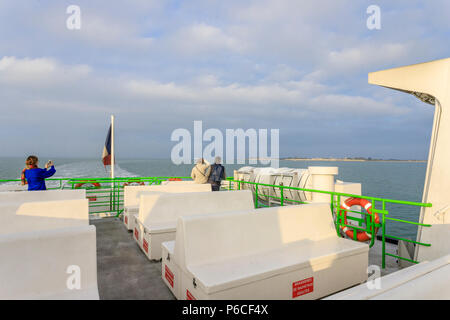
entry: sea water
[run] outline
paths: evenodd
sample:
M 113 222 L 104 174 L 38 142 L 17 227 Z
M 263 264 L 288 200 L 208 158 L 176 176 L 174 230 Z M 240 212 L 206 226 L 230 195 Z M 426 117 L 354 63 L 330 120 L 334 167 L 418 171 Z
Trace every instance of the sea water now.
M 426 162 L 388 162 L 368 161 L 364 162 L 328 161 L 292 161 L 280 160 L 280 167 L 303 168 L 310 166 L 334 166 L 339 167 L 339 173 L 337 179 L 349 182 L 358 182 L 362 184 L 362 195 L 408 201 L 421 202 L 426 170 Z M 121 177 L 154 176 L 190 176 L 192 165 L 174 165 L 170 160 L 160 159 L 117 159 L 116 176 Z M 99 159 L 52 159 L 55 163 L 57 172 L 54 178 L 108 177 L 109 173 Z M 0 158 L 0 179 L 19 179 L 21 171 L 24 166 L 24 159 L 18 158 Z M 418 207 L 393 204 L 388 204 L 387 208 L 390 217 L 418 222 L 420 211 Z M 397 222 L 387 221 L 387 233 L 391 235 L 415 239 L 417 227 Z M 236 164 L 234 165 L 225 165 L 227 176 L 232 176 L 235 170 L 247 164 Z M 46 164 L 44 159 L 41 164 Z

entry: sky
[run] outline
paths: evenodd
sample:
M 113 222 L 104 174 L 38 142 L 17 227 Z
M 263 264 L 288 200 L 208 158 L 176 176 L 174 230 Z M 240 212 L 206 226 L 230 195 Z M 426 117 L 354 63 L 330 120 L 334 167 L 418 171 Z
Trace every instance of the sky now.
M 374 71 L 449 57 L 450 4 L 448 0 L 417 1 L 413 0 L 380 1 L 330 0 L 273 0 L 241 1 L 195 0 L 186 1 L 148 0 L 102 1 L 0 0 L 0 156 L 24 157 L 31 154 L 59 157 L 101 157 L 111 114 L 116 116 L 116 158 L 169 158 L 175 143 L 170 140 L 172 131 L 181 127 L 193 131 L 194 120 L 203 120 L 203 129 L 280 129 L 280 156 L 331 157 L 358 157 L 416 159 L 427 159 L 434 109 L 410 95 L 367 84 L 367 73 Z M 69 30 L 66 25 L 68 5 L 78 5 L 81 10 L 81 29 Z M 381 30 L 368 30 L 366 23 L 369 16 L 366 11 L 371 4 L 381 8 Z

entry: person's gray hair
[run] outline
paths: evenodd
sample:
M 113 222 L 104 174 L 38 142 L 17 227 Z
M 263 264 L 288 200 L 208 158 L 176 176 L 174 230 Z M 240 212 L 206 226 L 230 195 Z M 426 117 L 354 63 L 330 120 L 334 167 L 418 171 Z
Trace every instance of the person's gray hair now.
M 222 159 L 221 158 L 220 156 L 216 156 L 215 158 L 215 162 L 216 164 L 220 164 Z

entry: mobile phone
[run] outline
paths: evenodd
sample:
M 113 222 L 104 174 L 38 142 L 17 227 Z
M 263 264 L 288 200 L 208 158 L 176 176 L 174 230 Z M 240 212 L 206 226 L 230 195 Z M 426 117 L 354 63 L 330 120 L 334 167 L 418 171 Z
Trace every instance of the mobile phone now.
M 51 160 L 50 159 L 47 163 L 47 166 L 52 166 L 53 165 L 53 161 Z

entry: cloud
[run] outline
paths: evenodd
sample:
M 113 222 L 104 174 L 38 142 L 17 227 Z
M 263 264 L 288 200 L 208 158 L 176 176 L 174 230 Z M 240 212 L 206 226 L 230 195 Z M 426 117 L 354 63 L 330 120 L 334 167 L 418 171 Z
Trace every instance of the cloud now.
M 79 41 L 86 42 L 89 46 L 103 48 L 115 48 L 120 47 L 130 50 L 146 50 L 150 49 L 154 41 L 153 37 L 145 36 L 140 36 L 134 25 L 126 24 L 118 24 L 113 20 L 103 18 L 100 16 L 88 16 L 83 19 L 83 24 L 81 30 L 77 32 L 72 32 L 71 38 L 79 39 Z M 61 30 L 67 38 L 69 31 L 65 30 Z
M 189 26 L 184 26 L 178 30 L 171 37 L 169 41 L 171 46 L 173 46 L 177 51 L 183 54 L 194 54 L 216 52 L 221 50 L 225 50 L 233 52 L 241 52 L 244 45 L 231 35 L 225 33 L 224 31 L 217 27 L 203 23 L 197 23 Z
M 4 122 L 13 123 L 19 121 L 26 126 L 32 126 L 45 137 L 47 131 L 51 130 L 55 123 L 66 124 L 61 129 L 74 130 L 80 126 L 87 128 L 73 136 L 65 137 L 72 143 L 80 145 L 92 144 L 91 149 L 103 140 L 101 130 L 98 130 L 98 121 L 104 122 L 112 112 L 116 115 L 120 126 L 127 132 L 138 132 L 145 135 L 156 134 L 161 137 L 161 148 L 164 149 L 169 142 L 170 131 L 178 127 L 189 127 L 194 120 L 202 120 L 218 128 L 250 127 L 255 128 L 298 128 L 293 123 L 315 123 L 317 118 L 322 118 L 323 125 L 330 124 L 343 114 L 351 114 L 354 120 L 375 116 L 380 117 L 384 116 L 399 117 L 411 112 L 409 108 L 401 107 L 394 101 L 387 99 L 382 100 L 354 95 L 334 94 L 335 88 L 309 80 L 289 81 L 273 83 L 245 84 L 240 83 L 224 84 L 217 78 L 206 74 L 200 82 L 197 77 L 189 83 L 163 82 L 153 79 L 138 79 L 131 77 L 118 77 L 105 75 L 90 66 L 82 65 L 73 66 L 64 64 L 53 59 L 43 58 L 36 59 L 9 57 L 2 57 L 0 61 L 0 82 L 9 89 L 0 94 L 4 105 L 15 106 L 4 113 Z M 38 111 L 52 116 L 38 121 L 34 116 Z M 96 139 L 91 139 L 96 134 L 101 135 Z M 20 113 L 13 112 L 20 108 Z
M 57 83 L 61 84 L 63 82 L 68 83 L 85 78 L 90 74 L 91 68 L 86 65 L 77 65 L 73 66 L 61 64 L 55 60 L 50 58 L 25 58 L 21 59 L 14 57 L 2 57 L 0 60 L 0 83 L 7 86 L 10 85 L 21 85 L 35 87 L 49 86 Z
M 65 28 L 67 2 L 31 1 L 26 4 L 5 0 L 0 11 L 0 86 L 2 130 L 16 136 L 15 142 L 2 141 L 2 150 L 8 153 L 29 146 L 27 131 L 38 139 L 45 139 L 54 132 L 68 132 L 63 139 L 55 136 L 54 154 L 66 144 L 81 152 L 93 153 L 104 140 L 104 128 L 110 113 L 117 114 L 119 139 L 127 153 L 133 153 L 134 141 L 151 141 L 152 150 L 143 148 L 148 155 L 167 152 L 169 131 L 178 127 L 189 127 L 193 120 L 204 119 L 205 125 L 220 128 L 280 128 L 284 153 L 295 153 L 300 138 L 309 143 L 302 144 L 302 150 L 333 149 L 337 143 L 327 143 L 332 136 L 363 145 L 363 136 L 353 131 L 368 128 L 364 136 L 376 144 L 375 153 L 392 152 L 392 147 L 382 149 L 388 135 L 400 152 L 425 155 L 428 141 L 424 133 L 432 122 L 432 109 L 425 109 L 411 96 L 367 85 L 367 72 L 445 57 L 448 53 L 446 25 L 449 5 L 444 1 L 435 1 L 422 4 L 418 1 L 382 2 L 382 29 L 373 33 L 366 28 L 366 9 L 370 2 L 322 0 L 316 1 L 261 0 L 244 2 L 231 0 L 224 2 L 197 0 L 185 2 L 131 0 L 127 2 L 79 1 L 82 12 L 82 31 L 70 31 Z M 409 124 L 417 135 L 402 132 Z M 36 116 L 36 111 L 44 111 L 45 115 Z M 353 120 L 351 127 L 346 121 L 347 117 Z M 19 130 L 13 123 L 23 123 Z M 410 145 L 409 138 L 413 139 L 415 146 Z
M 325 111 L 331 114 L 336 113 L 351 112 L 355 115 L 364 116 L 375 115 L 397 115 L 409 112 L 409 108 L 399 107 L 392 103 L 377 101 L 371 98 L 341 94 L 337 95 L 328 94 L 332 89 L 317 83 L 309 82 L 291 82 L 268 85 L 251 85 L 233 84 L 225 86 L 198 86 L 192 85 L 188 86 L 171 83 L 160 83 L 153 81 L 144 82 L 132 80 L 125 85 L 131 96 L 143 98 L 150 102 L 160 101 L 171 105 L 178 104 L 189 106 L 188 112 L 195 112 L 199 106 L 208 106 L 212 113 L 219 107 L 225 107 L 239 112 L 239 116 L 245 114 L 254 118 L 266 117 L 271 113 L 278 113 L 284 108 L 295 108 L 309 113 Z
M 359 47 L 352 47 L 337 51 L 331 51 L 328 55 L 328 66 L 343 73 L 348 72 L 355 72 L 367 67 L 369 63 L 377 65 L 404 57 L 410 52 L 411 47 L 403 43 L 385 43 L 380 46 L 377 44 L 365 44 Z M 383 52 L 382 56 L 379 52 Z

